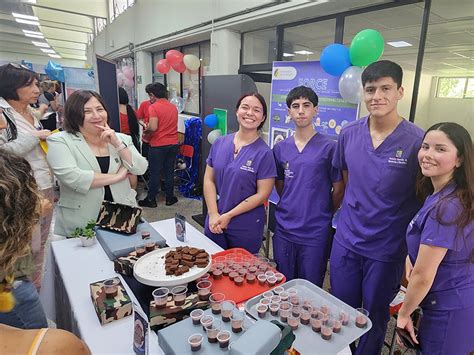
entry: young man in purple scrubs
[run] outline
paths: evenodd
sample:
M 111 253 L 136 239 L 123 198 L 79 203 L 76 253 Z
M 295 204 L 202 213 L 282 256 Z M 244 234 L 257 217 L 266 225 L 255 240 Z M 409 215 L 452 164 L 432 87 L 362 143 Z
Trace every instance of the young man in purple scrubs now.
M 383 344 L 389 317 L 389 305 L 398 291 L 407 250 L 405 239 L 405 232 L 408 224 L 420 206 L 415 195 L 415 181 L 418 168 L 417 155 L 423 136 L 423 131 L 400 116 L 397 111 L 397 103 L 403 96 L 402 78 L 403 74 L 400 66 L 390 61 L 384 60 L 370 64 L 362 74 L 365 104 L 370 115 L 347 125 L 341 131 L 333 163 L 336 168 L 342 169 L 346 189 L 330 257 L 331 283 L 332 292 L 335 296 L 354 307 L 363 307 L 368 310 L 373 324 L 372 329 L 361 338 L 355 354 L 380 354 Z
M 273 254 L 278 266 L 278 270 L 284 274 L 287 280 L 298 278 L 303 278 L 321 287 L 324 279 L 331 243 L 331 222 L 334 210 L 339 206 L 344 188 L 340 171 L 332 167 L 332 160 L 337 143 L 328 137 L 318 133 L 314 130 L 313 121 L 317 113 L 318 97 L 312 89 L 304 86 L 292 88 L 286 99 L 289 114 L 295 125 L 295 134 L 274 146 L 273 151 L 275 157 L 278 175 L 275 185 L 280 198 L 275 214 L 276 222 L 276 228 L 273 240 Z

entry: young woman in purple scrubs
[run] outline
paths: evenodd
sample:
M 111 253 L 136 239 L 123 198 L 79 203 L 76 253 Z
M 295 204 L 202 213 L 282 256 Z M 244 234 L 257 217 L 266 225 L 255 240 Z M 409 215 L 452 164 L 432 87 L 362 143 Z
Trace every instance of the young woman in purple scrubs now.
M 417 157 L 423 174 L 417 180 L 417 192 L 420 198 L 424 200 L 424 205 L 412 220 L 407 229 L 408 256 L 406 262 L 407 274 L 409 282 L 405 299 L 398 316 L 397 327 L 407 329 L 415 343 L 420 343 L 423 354 L 467 354 L 474 349 L 474 334 L 472 328 L 474 317 L 474 213 L 473 205 L 474 179 L 473 149 L 472 140 L 466 129 L 455 123 L 439 123 L 428 129 Z M 418 337 L 416 338 L 410 314 L 420 305 L 423 311 Z
M 204 195 L 208 210 L 205 225 L 205 235 L 224 249 L 239 247 L 247 250 L 252 253 L 258 253 L 262 242 L 263 230 L 266 217 L 263 204 L 268 198 L 273 188 L 276 175 L 276 167 L 271 150 L 259 135 L 258 131 L 262 128 L 267 116 L 267 107 L 264 99 L 259 93 L 250 93 L 242 96 L 238 101 L 236 107 L 236 114 L 239 125 L 238 132 L 218 138 L 212 146 L 207 161 L 207 165 L 204 178 Z

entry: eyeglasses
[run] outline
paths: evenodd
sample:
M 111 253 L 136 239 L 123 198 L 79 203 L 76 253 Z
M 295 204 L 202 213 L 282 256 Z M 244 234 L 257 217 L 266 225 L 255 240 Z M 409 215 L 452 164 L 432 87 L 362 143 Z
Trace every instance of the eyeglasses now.
M 31 69 L 26 66 L 22 64 L 14 63 L 10 63 L 7 65 L 9 65 L 17 69 L 25 69 L 31 71 Z

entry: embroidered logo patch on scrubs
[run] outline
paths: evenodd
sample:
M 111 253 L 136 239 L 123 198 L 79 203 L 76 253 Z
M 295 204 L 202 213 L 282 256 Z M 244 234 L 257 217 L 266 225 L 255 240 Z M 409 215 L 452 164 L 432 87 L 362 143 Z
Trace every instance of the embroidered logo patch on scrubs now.
M 255 173 L 255 170 L 251 167 L 253 166 L 251 166 L 253 162 L 250 158 L 249 160 L 247 160 L 245 164 L 240 167 L 241 170 L 244 170 L 250 172 Z
M 284 174 L 286 178 L 293 178 L 294 176 L 294 172 L 289 169 L 290 166 L 289 161 L 284 162 L 282 165 L 284 169 Z
M 390 164 L 399 165 L 407 165 L 407 159 L 405 158 L 403 158 L 403 151 L 400 147 L 395 153 L 395 156 L 393 157 L 389 157 L 387 162 Z

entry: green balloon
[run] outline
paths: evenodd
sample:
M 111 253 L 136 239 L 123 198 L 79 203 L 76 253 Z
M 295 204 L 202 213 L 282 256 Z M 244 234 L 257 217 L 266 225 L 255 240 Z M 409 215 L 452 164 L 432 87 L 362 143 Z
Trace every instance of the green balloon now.
M 351 62 L 353 66 L 366 66 L 378 60 L 382 56 L 384 48 L 384 39 L 381 34 L 377 31 L 372 29 L 365 29 L 356 34 L 352 41 L 349 49 Z

